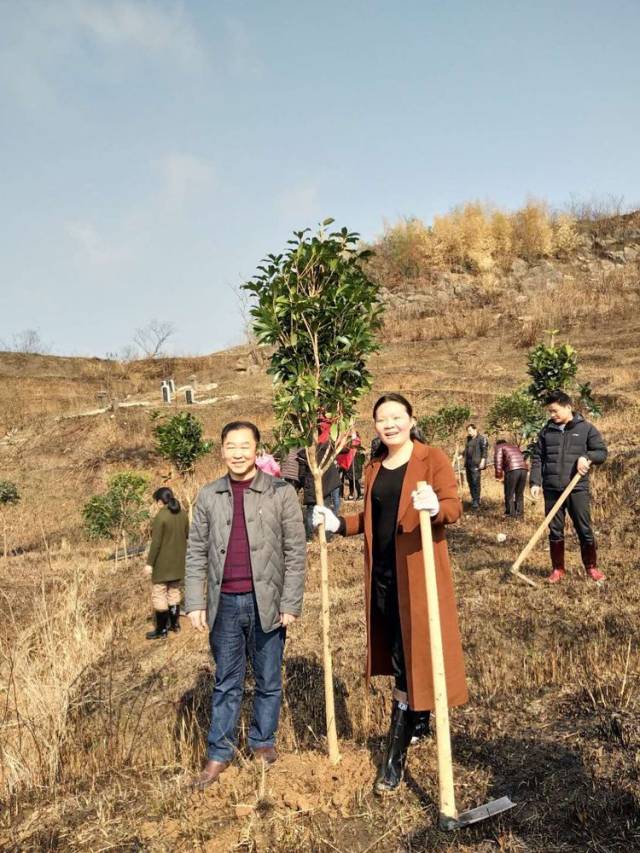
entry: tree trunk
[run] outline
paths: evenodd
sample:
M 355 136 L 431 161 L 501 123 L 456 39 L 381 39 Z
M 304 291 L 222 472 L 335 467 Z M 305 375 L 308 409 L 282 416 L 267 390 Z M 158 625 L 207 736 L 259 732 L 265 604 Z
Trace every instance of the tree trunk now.
M 7 531 L 7 524 L 6 517 L 4 512 L 2 512 L 3 528 L 3 543 L 4 561 L 7 562 L 8 558 Z
M 464 484 L 461 465 L 461 458 L 458 444 L 456 444 L 454 455 L 454 466 L 458 482 L 461 489 Z
M 327 543 L 324 524 L 320 524 L 318 530 L 320 549 L 321 591 L 324 679 L 325 699 L 325 706 L 329 759 L 332 764 L 336 764 L 340 759 L 337 736 L 333 682 L 332 657 L 330 642 L 330 611 L 329 588 L 329 567 Z M 315 446 L 308 456 L 314 455 L 309 461 L 313 473 L 316 498 L 317 505 L 324 505 L 322 475 L 315 458 Z

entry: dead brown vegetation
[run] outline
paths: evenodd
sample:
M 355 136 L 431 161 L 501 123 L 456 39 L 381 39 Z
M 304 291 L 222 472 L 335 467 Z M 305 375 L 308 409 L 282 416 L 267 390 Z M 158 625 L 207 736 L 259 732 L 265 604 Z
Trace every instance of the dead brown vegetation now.
M 637 387 L 639 321 L 629 307 L 638 298 L 635 268 L 619 266 L 586 293 L 583 280 L 564 280 L 527 303 L 528 316 L 554 320 L 580 353 L 582 369 L 605 407 L 600 426 L 610 443 L 611 459 L 594 477 L 594 515 L 607 585 L 601 590 L 583 580 L 575 539 L 569 542 L 569 576 L 560 587 L 532 590 L 506 579 L 504 573 L 540 519 L 542 508 L 527 501 L 524 525 L 504 526 L 500 485 L 485 477 L 485 509 L 480 516 L 467 516 L 449 532 L 471 692 L 470 704 L 452 714 L 458 800 L 464 808 L 508 792 L 518 805 L 511 813 L 452 837 L 437 831 L 435 744 L 429 739 L 410 752 L 408 783 L 394 801 L 377 801 L 370 790 L 389 714 L 389 683 L 377 678 L 369 691 L 362 682 L 364 635 L 361 541 L 333 541 L 332 612 L 335 684 L 342 763 L 331 768 L 325 756 L 317 552 L 311 545 L 304 619 L 291 630 L 287 643 L 286 692 L 280 735 L 281 761 L 265 775 L 242 753 L 216 789 L 194 797 L 182 785 L 202 760 L 213 669 L 205 640 L 187 629 L 161 646 L 143 640 L 150 609 L 141 557 L 126 565 L 108 560 L 109 548 L 88 544 L 79 528 L 81 503 L 122 466 L 144 469 L 158 480 L 165 473 L 162 461 L 144 453 L 152 445 L 148 412 L 121 409 L 92 417 L 57 420 L 65 393 L 73 385 L 81 408 L 104 377 L 102 363 L 54 359 L 1 362 L 5 376 L 14 375 L 27 414 L 0 446 L 3 474 L 20 483 L 23 500 L 13 511 L 9 558 L 0 564 L 0 765 L 2 792 L 0 847 L 8 851 L 188 850 L 203 851 L 491 851 L 629 851 L 640 848 L 640 589 L 637 585 L 640 460 L 633 431 L 640 405 Z M 439 316 L 418 305 L 400 334 L 389 328 L 384 349 L 374 360 L 375 387 L 362 404 L 357 426 L 370 439 L 370 405 L 380 391 L 401 390 L 424 415 L 452 402 L 467 404 L 480 422 L 495 396 L 517 386 L 524 378 L 524 321 L 496 319 L 498 300 L 485 305 L 470 301 L 447 306 Z M 218 381 L 223 402 L 198 410 L 214 440 L 223 421 L 239 415 L 253 416 L 269 436 L 271 380 L 262 372 L 244 376 L 234 369 L 239 352 L 172 364 L 177 379 L 197 371 L 200 381 Z M 114 379 L 120 393 L 155 394 L 155 365 L 129 366 Z M 524 570 L 541 580 L 548 566 L 543 543 Z M 203 480 L 216 476 L 220 465 L 212 455 L 199 472 Z M 36 421 L 46 382 L 55 391 Z

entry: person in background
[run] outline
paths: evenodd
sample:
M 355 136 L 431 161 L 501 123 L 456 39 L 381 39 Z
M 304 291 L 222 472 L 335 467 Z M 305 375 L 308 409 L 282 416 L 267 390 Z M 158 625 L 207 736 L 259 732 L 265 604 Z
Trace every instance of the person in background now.
M 300 466 L 299 456 L 300 448 L 292 448 L 287 454 L 281 464 L 280 476 L 297 490 L 301 487 Z
M 454 473 L 447 455 L 440 449 L 426 445 L 416 425 L 411 405 L 401 394 L 391 393 L 380 397 L 373 409 L 374 426 L 381 441 L 377 454 L 365 469 L 364 511 L 339 518 L 327 507 L 315 506 L 313 516 L 314 526 L 324 522 L 326 530 L 345 535 L 364 534 L 366 623 L 367 627 L 367 678 L 373 675 L 393 675 L 395 680 L 391 721 L 385 754 L 374 785 L 374 791 L 381 796 L 395 791 L 402 781 L 408 748 L 414 735 L 427 730 L 429 714 L 435 707 L 432 678 L 426 592 L 419 513 L 425 509 L 431 517 L 439 597 L 448 702 L 451 707 L 464 704 L 468 699 L 454 588 L 446 544 L 445 525 L 455 522 L 462 514 Z M 429 484 L 418 492 L 417 485 L 421 480 Z
M 187 556 L 184 606 L 194 629 L 207 633 L 216 667 L 206 765 L 192 785 L 200 790 L 216 782 L 234 758 L 248 657 L 251 661 L 255 683 L 253 711 L 247 742 L 254 757 L 269 766 L 277 760 L 275 743 L 282 698 L 282 665 L 287 627 L 301 615 L 304 587 L 306 548 L 302 515 L 297 497 L 290 485 L 259 470 L 256 465 L 257 447 L 261 438 L 257 427 L 247 420 L 226 423 L 221 434 L 222 454 L 228 474 L 201 489 L 194 510 Z
M 471 509 L 476 510 L 480 508 L 482 471 L 486 468 L 488 453 L 488 440 L 486 436 L 480 434 L 475 424 L 471 423 L 467 429 L 467 439 L 464 454 L 465 469 L 472 500 Z
M 362 497 L 362 478 L 365 456 L 360 436 L 355 430 L 351 437 L 350 447 L 352 451 L 350 468 L 346 474 L 346 480 L 349 486 L 349 494 L 346 500 L 360 500 Z
M 281 470 L 280 465 L 273 455 L 262 448 L 258 453 L 256 459 L 256 467 L 263 472 L 275 477 L 281 477 Z
M 549 583 L 557 583 L 565 575 L 565 515 L 568 511 L 579 539 L 582 560 L 587 576 L 595 582 L 605 581 L 605 576 L 597 567 L 597 554 L 595 538 L 590 515 L 589 471 L 592 464 L 600 465 L 606 460 L 608 452 L 604 439 L 595 426 L 573 411 L 571 398 L 564 391 L 558 390 L 551 393 L 546 401 L 549 420 L 539 435 L 532 454 L 530 480 L 532 498 L 537 498 L 542 490 L 545 504 L 545 514 L 549 513 L 563 491 L 577 473 L 582 476 L 552 520 L 549 529 L 549 542 L 552 570 L 548 578 Z
M 524 519 L 524 493 L 526 485 L 528 467 L 523 454 L 517 445 L 508 443 L 505 439 L 499 439 L 496 443 L 494 451 L 494 466 L 496 478 L 504 480 L 505 516 L 517 519 Z
M 148 640 L 166 639 L 169 629 L 175 632 L 179 631 L 180 602 L 181 596 L 180 587 L 185 575 L 185 561 L 189 528 L 188 514 L 183 510 L 169 487 L 162 487 L 154 492 L 153 497 L 159 509 L 152 522 L 152 537 L 144 573 L 152 582 L 152 602 L 154 610 L 155 629 L 145 635 Z
M 313 541 L 313 525 L 312 521 L 313 509 L 316 502 L 315 485 L 313 474 L 307 460 L 306 449 L 301 449 L 298 455 L 303 492 L 304 520 L 307 542 Z M 340 474 L 334 460 L 322 476 L 323 498 L 326 506 L 331 507 L 336 514 L 340 511 L 340 495 L 341 485 Z M 328 452 L 332 452 L 332 443 L 327 437 L 324 441 L 320 441 L 320 437 L 323 433 L 319 429 L 319 436 L 316 457 L 320 465 Z M 329 532 L 327 538 L 329 542 L 332 537 Z
M 349 484 L 349 493 L 346 499 L 353 500 L 353 486 L 351 480 L 351 471 L 352 465 L 355 455 L 355 451 L 348 442 L 343 449 L 337 455 L 335 461 L 339 471 L 341 479 L 341 494 L 343 499 L 345 496 L 344 490 L 345 484 Z

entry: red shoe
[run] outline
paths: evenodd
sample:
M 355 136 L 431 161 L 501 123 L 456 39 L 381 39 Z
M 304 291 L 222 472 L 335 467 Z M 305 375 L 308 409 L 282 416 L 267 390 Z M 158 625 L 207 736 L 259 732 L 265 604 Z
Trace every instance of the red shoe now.
M 565 575 L 565 570 L 561 569 L 554 569 L 550 575 L 548 576 L 547 581 L 552 584 L 558 583 Z
M 595 582 L 601 582 L 606 579 L 605 575 L 595 567 L 587 568 L 587 576 Z

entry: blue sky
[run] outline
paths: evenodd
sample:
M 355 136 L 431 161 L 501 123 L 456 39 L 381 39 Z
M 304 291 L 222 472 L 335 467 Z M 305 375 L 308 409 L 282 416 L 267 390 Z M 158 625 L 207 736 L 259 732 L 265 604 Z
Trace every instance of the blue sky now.
M 463 201 L 481 199 L 512 209 L 532 195 L 561 206 L 572 196 L 623 196 L 628 204 L 640 204 L 640 58 L 640 3 L 543 0 L 416 2 L 247 0 L 0 0 L 0 341 L 31 327 L 60 354 L 100 355 L 121 350 L 152 317 L 174 322 L 178 330 L 171 345 L 176 353 L 205 353 L 240 341 L 241 321 L 233 288 L 252 273 L 265 253 L 281 249 L 292 231 L 331 216 L 370 239 L 399 216 L 416 215 L 427 220 Z

